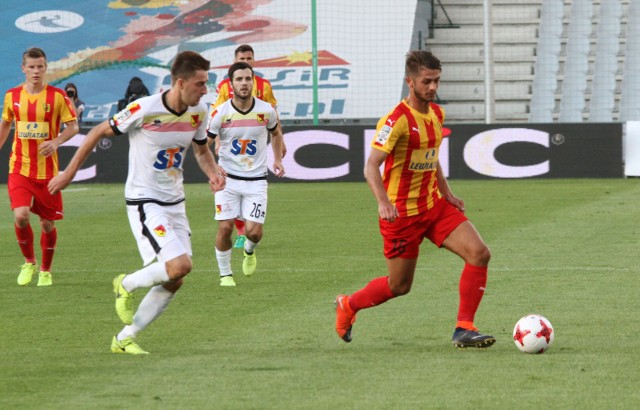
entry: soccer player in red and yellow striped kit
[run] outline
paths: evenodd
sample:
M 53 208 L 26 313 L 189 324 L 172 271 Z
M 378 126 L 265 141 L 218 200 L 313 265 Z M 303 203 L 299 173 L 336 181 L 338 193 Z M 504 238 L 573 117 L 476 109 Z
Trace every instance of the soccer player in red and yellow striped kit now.
M 495 337 L 479 333 L 474 324 L 474 317 L 484 293 L 487 280 L 487 268 L 490 257 L 490 251 L 472 224 L 464 214 L 464 202 L 452 193 L 438 160 L 438 151 L 442 141 L 442 125 L 445 115 L 444 110 L 434 103 L 441 73 L 441 62 L 429 51 L 411 51 L 406 58 L 405 73 L 410 95 L 378 122 L 376 133 L 372 142 L 372 151 L 366 163 L 364 173 L 369 186 L 378 203 L 380 229 L 383 239 L 388 275 L 373 279 L 363 288 L 350 295 L 339 295 L 336 299 L 336 332 L 345 341 L 350 343 L 352 327 L 359 310 L 373 307 L 409 292 L 413 281 L 420 245 L 424 238 L 460 256 L 465 262 L 459 284 L 459 309 L 452 341 L 456 347 L 488 347 L 495 343 Z M 381 176 L 380 169 L 383 163 L 385 168 Z
M 0 149 L 8 138 L 12 123 L 16 124 L 9 164 L 8 190 L 15 221 L 15 230 L 18 243 L 25 260 L 17 280 L 19 285 L 28 285 L 36 271 L 36 260 L 34 252 L 34 237 L 30 222 L 30 211 L 39 216 L 41 228 L 40 244 L 42 251 L 38 286 L 48 286 L 52 285 L 51 266 L 57 239 L 57 232 L 54 221 L 63 218 L 62 194 L 51 195 L 47 188 L 48 181 L 58 174 L 58 147 L 79 132 L 74 105 L 67 97 L 64 90 L 48 85 L 44 81 L 47 65 L 46 56 L 43 50 L 33 47 L 23 53 L 22 70 L 25 75 L 25 83 L 7 91 L 5 95 L 0 128 Z M 61 124 L 65 124 L 64 130 L 60 133 Z

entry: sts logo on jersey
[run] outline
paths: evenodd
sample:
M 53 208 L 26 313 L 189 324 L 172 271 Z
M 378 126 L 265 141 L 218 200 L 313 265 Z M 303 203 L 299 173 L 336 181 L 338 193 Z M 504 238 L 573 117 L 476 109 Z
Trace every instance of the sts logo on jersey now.
M 255 155 L 257 150 L 257 146 L 258 140 L 249 140 L 235 139 L 231 141 L 231 146 L 230 153 L 234 155 Z
M 183 160 L 183 154 L 184 148 L 177 147 L 173 148 L 168 148 L 168 149 L 159 151 L 157 154 L 156 160 L 153 165 L 155 169 L 163 170 L 171 168 L 180 168 Z

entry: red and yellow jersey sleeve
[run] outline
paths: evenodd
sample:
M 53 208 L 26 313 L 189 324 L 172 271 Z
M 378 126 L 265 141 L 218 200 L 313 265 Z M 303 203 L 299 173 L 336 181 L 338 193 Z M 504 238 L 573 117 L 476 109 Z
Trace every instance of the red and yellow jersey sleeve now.
M 256 76 L 254 80 L 253 95 L 258 98 L 270 104 L 275 108 L 277 107 L 277 101 L 273 93 L 271 85 L 269 81 L 261 77 Z
M 412 109 L 403 101 L 388 114 L 380 119 L 371 146 L 388 154 L 384 164 L 383 182 L 390 200 L 397 208 L 400 216 L 411 216 L 426 212 L 433 207 L 436 201 L 441 198 L 438 188 L 436 174 L 439 150 L 442 140 L 442 121 L 444 117 L 444 110 L 439 106 L 431 108 L 427 114 L 420 113 Z
M 215 108 L 217 107 L 226 101 L 232 98 L 233 94 L 230 84 L 230 80 L 227 78 L 219 83 L 216 90 L 217 96 L 216 101 L 214 102 L 212 107 Z
M 3 119 L 8 121 L 15 120 L 15 131 L 9 163 L 9 172 L 36 179 L 49 179 L 58 174 L 58 157 L 57 152 L 48 157 L 41 156 L 38 152 L 39 145 L 58 136 L 62 124 L 76 119 L 76 113 L 72 103 L 61 89 L 47 85 L 38 95 L 29 95 L 22 86 L 8 90 L 4 100 Z

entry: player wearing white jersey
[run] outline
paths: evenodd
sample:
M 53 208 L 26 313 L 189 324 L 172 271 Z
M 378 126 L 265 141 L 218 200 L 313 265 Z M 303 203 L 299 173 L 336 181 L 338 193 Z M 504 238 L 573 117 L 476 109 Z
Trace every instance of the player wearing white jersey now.
M 215 193 L 215 217 L 218 222 L 218 231 L 216 237 L 216 256 L 219 268 L 221 286 L 235 286 L 231 266 L 232 235 L 235 218 L 240 214 L 246 222 L 246 239 L 244 246 L 243 272 L 247 277 L 254 273 L 257 265 L 255 249 L 262 238 L 263 232 L 262 228 L 267 214 L 267 157 L 268 139 L 270 134 L 274 157 L 273 172 L 278 177 L 284 176 L 284 169 L 282 165 L 283 141 L 275 109 L 269 104 L 252 96 L 253 79 L 254 73 L 250 65 L 244 62 L 236 62 L 229 69 L 228 74 L 233 92 L 233 97 L 212 111 L 207 131 L 210 138 L 220 137 L 219 161 L 227 176 L 227 183 L 225 189 Z
M 190 230 L 185 211 L 182 164 L 189 146 L 193 147 L 198 165 L 208 177 L 211 190 L 215 192 L 225 188 L 225 171 L 217 165 L 207 142 L 205 130 L 207 107 L 199 101 L 207 91 L 206 85 L 210 63 L 196 52 L 186 51 L 177 55 L 171 68 L 172 88 L 167 92 L 136 100 L 112 118 L 93 128 L 76 152 L 65 171 L 49 182 L 49 190 L 53 193 L 66 188 L 101 138 L 128 133 L 130 142 L 128 175 L 125 190 L 129 220 L 145 267 L 131 274 L 121 274 L 113 280 L 117 314 L 126 326 L 112 339 L 111 349 L 113 353 L 148 354 L 134 342 L 136 336 L 163 312 L 183 283 L 183 278 L 192 270 Z M 152 287 L 143 299 L 134 315 L 133 294 L 136 289 Z

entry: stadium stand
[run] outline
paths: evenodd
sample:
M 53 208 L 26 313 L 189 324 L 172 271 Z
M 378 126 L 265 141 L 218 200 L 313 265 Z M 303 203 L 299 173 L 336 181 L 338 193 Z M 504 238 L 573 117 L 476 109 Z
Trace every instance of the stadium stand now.
M 640 2 L 628 0 L 496 0 L 492 2 L 495 108 L 495 121 L 500 122 L 603 122 L 640 119 Z M 449 121 L 472 123 L 484 120 L 483 11 L 483 0 L 442 0 L 434 3 L 435 14 L 433 37 L 426 40 L 426 47 L 441 58 L 445 67 L 440 94 L 448 113 Z M 444 28 L 449 21 L 460 28 Z M 446 17 L 439 9 L 446 10 Z
M 600 19 L 597 30 L 597 38 L 594 71 L 591 91 L 591 95 L 597 97 L 590 99 L 589 122 L 610 122 L 613 118 L 613 112 L 615 107 L 616 77 L 619 71 L 617 57 L 619 51 L 620 23 L 622 16 L 622 8 L 620 3 L 616 1 L 602 3 L 600 7 Z
M 550 122 L 554 119 L 552 115 L 555 108 L 555 94 L 557 87 L 557 72 L 559 68 L 559 57 L 561 49 L 561 39 L 563 28 L 562 22 L 564 10 L 563 0 L 544 0 L 541 6 L 541 13 L 537 52 L 534 73 L 532 90 L 530 122 Z
M 622 85 L 620 116 L 620 121 L 640 120 L 640 2 L 634 0 L 630 5 L 628 9 L 628 18 L 626 42 L 626 47 Z
M 582 122 L 582 113 L 585 108 L 585 94 L 587 86 L 587 76 L 589 68 L 590 40 L 592 36 L 593 4 L 589 1 L 573 1 L 570 12 L 569 32 L 566 45 L 566 57 L 564 67 L 564 78 L 562 84 L 562 95 L 559 118 L 559 122 Z

